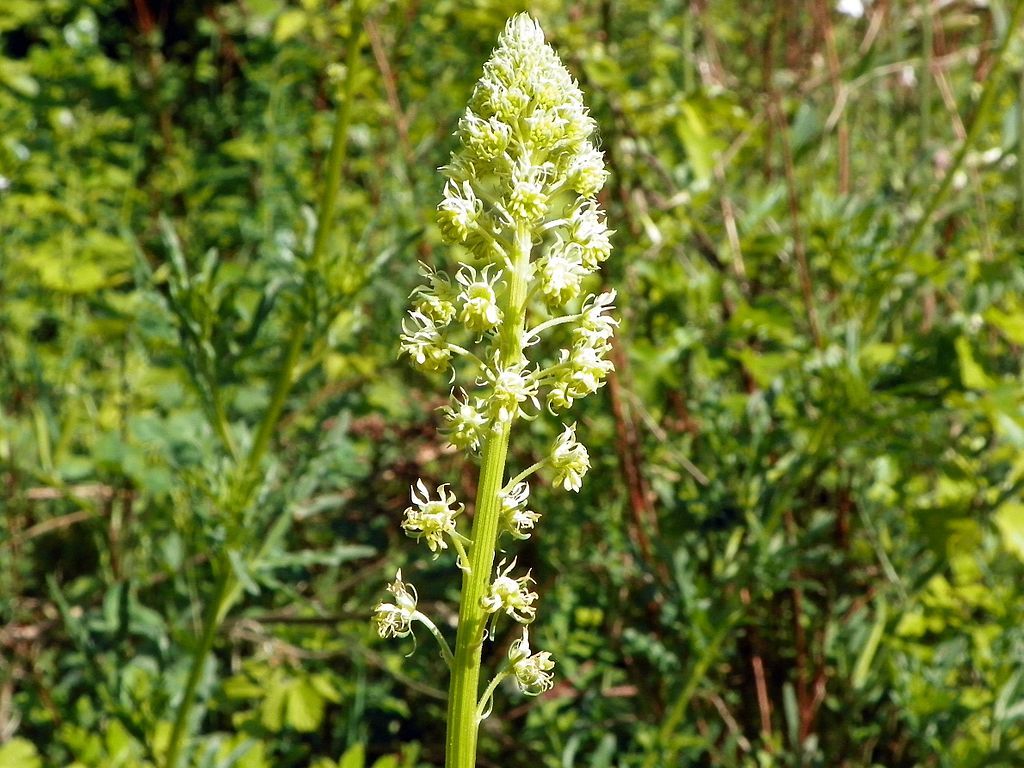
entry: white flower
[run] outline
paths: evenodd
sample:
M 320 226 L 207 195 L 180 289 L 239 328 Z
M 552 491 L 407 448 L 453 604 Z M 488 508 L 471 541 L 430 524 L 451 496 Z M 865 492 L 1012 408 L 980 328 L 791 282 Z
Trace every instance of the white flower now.
M 517 539 L 523 540 L 528 538 L 540 516 L 539 514 L 527 508 L 530 489 L 528 483 L 520 482 L 507 493 L 500 493 L 501 509 L 500 515 L 503 529 Z
M 864 0 L 838 0 L 836 7 L 837 12 L 855 18 L 859 18 L 863 17 L 865 10 L 865 4 Z
M 420 478 L 416 483 L 420 496 L 414 488 L 410 493 L 413 504 L 405 510 L 405 518 L 402 524 L 403 529 L 415 539 L 426 538 L 428 546 L 433 553 L 441 549 L 446 549 L 448 545 L 445 536 L 456 536 L 455 518 L 464 510 L 464 505 L 458 503 L 455 495 L 447 490 L 448 485 L 442 485 L 437 489 L 438 499 L 431 499 L 429 491 Z
M 555 667 L 549 652 L 543 652 L 533 653 L 529 644 L 528 629 L 524 627 L 522 637 L 511 644 L 508 654 L 509 660 L 517 685 L 524 694 L 531 695 L 537 695 L 551 689 L 553 685 L 553 676 L 550 671 Z
M 488 419 L 485 413 L 486 403 L 478 398 L 471 405 L 467 396 L 463 391 L 461 401 L 453 396 L 453 404 L 442 408 L 446 424 L 442 431 L 448 439 L 452 446 L 461 450 L 478 450 L 481 442 L 486 436 L 488 425 Z
M 581 265 L 581 248 L 574 243 L 568 244 L 558 240 L 550 249 L 539 265 L 540 288 L 550 306 L 560 307 L 578 295 L 585 272 Z
M 421 273 L 428 281 L 430 285 L 421 285 L 414 289 L 410 297 L 415 300 L 415 310 L 431 320 L 438 327 L 445 327 L 454 319 L 456 312 L 454 304 L 455 292 L 447 275 L 443 272 L 436 271 L 421 262 Z
M 463 243 L 475 227 L 482 211 L 482 203 L 477 197 L 469 181 L 463 181 L 461 185 L 449 179 L 445 187 L 444 196 L 437 209 L 437 221 L 446 242 L 453 243 Z
M 576 441 L 575 430 L 575 423 L 565 429 L 556 440 L 549 459 L 550 464 L 555 471 L 554 485 L 562 485 L 564 489 L 578 492 L 582 485 L 582 479 L 590 467 L 589 455 L 585 447 Z
M 545 175 L 540 169 L 525 162 L 520 162 L 513 168 L 509 193 L 505 202 L 505 208 L 514 218 L 532 223 L 542 218 L 547 211 L 548 198 L 545 192 Z
M 465 264 L 457 275 L 456 280 L 463 288 L 458 297 L 462 306 L 460 319 L 471 332 L 486 332 L 501 322 L 503 316 L 496 300 L 494 285 L 501 275 L 500 271 L 493 277 L 488 276 L 489 266 L 485 268 L 478 279 L 476 270 Z
M 462 142 L 471 153 L 481 160 L 493 160 L 504 153 L 509 144 L 512 133 L 511 128 L 505 123 L 493 116 L 486 119 L 479 118 L 471 109 L 467 109 L 466 113 L 460 121 L 458 135 Z
M 534 621 L 536 610 L 532 605 L 539 596 L 534 592 L 529 591 L 529 584 L 534 582 L 529 572 L 516 580 L 508 575 L 517 563 L 513 560 L 504 571 L 500 570 L 505 563 L 505 559 L 498 565 L 499 573 L 492 583 L 488 594 L 481 599 L 481 605 L 489 614 L 503 611 L 517 622 L 526 623 Z
M 578 203 L 573 211 L 566 228 L 570 240 L 580 246 L 582 254 L 582 266 L 589 271 L 595 270 L 599 264 L 608 258 L 611 250 L 610 236 L 612 232 L 607 229 L 603 216 L 595 201 L 585 200 Z
M 427 372 L 437 372 L 447 368 L 451 355 L 451 350 L 443 339 L 439 329 L 433 320 L 417 310 L 413 310 L 403 322 L 403 332 L 401 336 L 400 352 L 409 355 L 417 367 Z
M 401 570 L 398 570 L 393 584 L 389 585 L 387 589 L 394 597 L 395 603 L 382 602 L 376 608 L 374 617 L 379 635 L 383 638 L 396 637 L 402 638 L 412 633 L 411 624 L 417 609 L 418 596 L 414 586 L 406 583 L 402 580 Z
M 518 416 L 526 416 L 521 405 L 529 400 L 535 407 L 539 407 L 536 397 L 538 386 L 526 371 L 525 360 L 518 364 L 502 368 L 496 359 L 493 367 L 487 369 L 481 385 L 488 384 L 492 390 L 490 396 L 487 400 L 491 419 L 495 425 L 511 421 Z
M 585 142 L 581 151 L 573 157 L 568 169 L 568 174 L 572 188 L 583 197 L 592 197 L 603 187 L 608 175 L 604 165 L 603 153 L 599 151 L 589 142 Z
M 617 293 L 613 290 L 598 295 L 589 297 L 584 305 L 580 322 L 573 330 L 573 340 L 575 345 L 596 348 L 601 348 L 608 343 L 614 334 L 614 329 L 619 322 L 608 314 L 614 308 L 613 304 Z

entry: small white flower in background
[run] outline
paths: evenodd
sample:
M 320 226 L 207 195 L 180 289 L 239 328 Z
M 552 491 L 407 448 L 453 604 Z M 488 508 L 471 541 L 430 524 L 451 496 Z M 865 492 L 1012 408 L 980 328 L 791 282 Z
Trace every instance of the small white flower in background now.
M 456 281 L 464 287 L 457 297 L 462 306 L 459 318 L 468 330 L 481 333 L 493 329 L 502 319 L 502 313 L 496 301 L 494 286 L 501 275 L 501 270 L 492 277 L 488 276 L 490 265 L 486 266 L 478 278 L 476 270 L 472 266 L 464 265 L 456 276 Z
M 509 533 L 516 539 L 524 540 L 528 538 L 540 517 L 538 513 L 527 509 L 528 499 L 530 491 L 528 483 L 520 481 L 509 493 L 500 493 L 501 505 L 501 518 L 503 530 Z
M 0 192 L 4 192 L 10 188 L 11 184 L 10 180 L 6 177 L 0 175 Z
M 418 595 L 414 586 L 406 583 L 402 579 L 401 569 L 398 569 L 395 581 L 386 588 L 394 596 L 394 603 L 383 602 L 379 604 L 375 610 L 375 619 L 379 635 L 383 638 L 396 637 L 403 638 L 408 636 L 412 631 L 411 625 L 414 615 L 417 610 Z
M 499 571 L 491 585 L 489 593 L 481 599 L 482 607 L 489 613 L 504 612 L 516 621 L 522 623 L 530 623 L 535 617 L 536 609 L 532 606 L 538 597 L 537 593 L 529 591 L 529 584 L 534 582 L 529 572 L 518 579 L 508 576 L 517 563 L 514 558 L 511 563 L 502 571 L 504 560 L 498 566 Z
M 441 485 L 437 490 L 438 499 L 432 499 L 426 486 L 420 478 L 411 492 L 412 505 L 405 510 L 405 517 L 402 526 L 406 533 L 416 539 L 425 538 L 428 546 L 433 553 L 448 547 L 445 537 L 456 535 L 455 519 L 464 509 L 464 505 L 458 503 L 455 495 L 447 489 L 448 485 Z
M 838 0 L 836 7 L 838 13 L 855 18 L 860 18 L 864 16 L 865 10 L 865 4 L 864 0 Z
M 541 652 L 533 653 L 529 644 L 528 630 L 524 627 L 522 637 L 511 644 L 508 655 L 514 677 L 519 688 L 524 694 L 535 696 L 553 688 L 553 676 L 550 671 L 555 667 L 549 652 Z
M 562 485 L 564 489 L 578 492 L 582 485 L 582 479 L 590 467 L 589 455 L 585 447 L 576 441 L 575 430 L 575 423 L 565 429 L 556 440 L 551 453 L 549 461 L 555 472 L 554 485 Z

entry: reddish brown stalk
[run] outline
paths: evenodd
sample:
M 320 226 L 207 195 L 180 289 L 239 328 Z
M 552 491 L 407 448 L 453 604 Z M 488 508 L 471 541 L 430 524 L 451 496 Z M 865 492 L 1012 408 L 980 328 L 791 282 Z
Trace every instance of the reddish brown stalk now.
M 758 648 L 759 643 L 752 627 L 747 631 L 751 633 L 751 644 L 752 648 L 751 665 L 754 677 L 758 708 L 760 716 L 762 738 L 765 749 L 770 749 L 772 729 L 771 716 L 771 704 L 768 692 L 763 659 Z M 740 592 L 741 600 L 744 606 L 749 607 L 751 603 L 751 597 L 748 588 L 743 588 Z
M 381 75 L 390 112 L 394 117 L 395 127 L 403 155 L 408 163 L 412 158 L 412 153 L 408 130 L 408 118 L 402 106 L 398 93 L 396 77 L 392 68 L 376 22 L 372 19 L 366 17 L 364 25 L 374 58 Z
M 783 155 L 783 164 L 787 189 L 792 231 L 794 255 L 796 259 L 801 290 L 811 334 L 815 347 L 819 349 L 823 348 L 823 344 L 817 311 L 814 303 L 812 281 L 803 238 L 800 220 L 800 205 L 795 178 L 794 167 L 791 147 L 778 93 L 774 90 L 771 95 L 770 111 L 778 132 Z
M 831 22 L 829 6 L 822 0 L 816 0 L 814 8 L 825 44 L 826 57 L 833 94 L 837 105 L 841 105 L 845 100 L 844 85 L 841 78 L 841 69 L 837 52 L 833 27 Z M 839 177 L 838 182 L 840 195 L 848 195 L 850 186 L 849 129 L 844 109 L 840 114 L 837 127 Z
M 621 376 L 626 374 L 628 362 L 618 341 L 613 339 L 611 357 L 616 369 L 609 375 L 609 390 L 617 437 L 616 446 L 621 468 L 626 485 L 632 521 L 630 528 L 631 537 L 639 549 L 644 560 L 649 565 L 654 562 L 648 528 L 657 535 L 657 520 L 649 501 L 649 495 L 643 475 L 636 425 L 627 414 L 622 392 Z M 659 573 L 665 568 L 661 564 Z

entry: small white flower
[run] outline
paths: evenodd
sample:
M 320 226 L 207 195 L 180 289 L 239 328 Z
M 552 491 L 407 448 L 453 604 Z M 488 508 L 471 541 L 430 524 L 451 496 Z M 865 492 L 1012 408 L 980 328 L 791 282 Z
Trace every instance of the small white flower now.
M 553 688 L 553 676 L 550 671 L 555 667 L 549 652 L 541 652 L 533 653 L 529 644 L 528 630 L 524 627 L 522 637 L 511 644 L 508 654 L 509 661 L 518 687 L 525 694 L 535 696 Z
M 585 272 L 581 265 L 581 250 L 578 245 L 556 242 L 540 262 L 539 269 L 541 290 L 548 304 L 555 307 L 561 307 L 578 295 Z
M 402 526 L 406 533 L 418 540 L 424 537 L 431 552 L 447 549 L 446 536 L 457 536 L 455 519 L 464 509 L 464 505 L 457 503 L 456 495 L 447 490 L 447 485 L 441 485 L 437 490 L 438 499 L 431 499 L 429 491 L 420 478 L 411 492 L 412 505 L 405 510 L 405 517 Z
M 517 539 L 523 540 L 527 539 L 540 518 L 539 514 L 527 508 L 530 489 L 528 483 L 520 482 L 507 493 L 500 493 L 501 509 L 500 513 L 503 529 Z
M 443 198 L 437 209 L 437 222 L 447 243 L 460 243 L 465 241 L 473 228 L 477 227 L 477 221 L 482 211 L 482 203 L 477 197 L 469 181 L 463 181 L 461 185 L 450 179 L 446 184 Z
M 446 425 L 442 431 L 448 439 L 452 446 L 461 450 L 469 450 L 476 451 L 485 437 L 488 427 L 488 419 L 485 412 L 486 403 L 478 398 L 471 404 L 467 396 L 463 391 L 461 401 L 453 395 L 452 404 L 442 408 Z
M 529 584 L 534 582 L 529 572 L 517 579 L 508 576 L 517 563 L 514 558 L 504 571 L 500 570 L 505 563 L 503 559 L 498 567 L 499 573 L 492 583 L 488 594 L 481 599 L 481 606 L 489 613 L 504 612 L 516 621 L 524 624 L 533 621 L 537 610 L 532 606 L 538 597 L 537 593 L 529 591 Z
M 601 348 L 608 343 L 614 334 L 614 329 L 619 322 L 608 314 L 614 308 L 613 304 L 617 293 L 613 290 L 589 297 L 584 305 L 580 322 L 573 330 L 573 340 L 575 345 Z
M 865 10 L 865 4 L 864 0 L 838 0 L 836 7 L 837 12 L 855 18 L 859 18 L 863 17 Z
M 516 219 L 528 222 L 534 222 L 542 218 L 547 210 L 548 199 L 545 190 L 545 174 L 535 166 L 524 163 L 519 163 L 512 170 L 510 190 L 505 206 L 509 213 Z
M 454 319 L 456 312 L 454 302 L 456 294 L 447 275 L 443 272 L 436 271 L 421 262 L 421 273 L 428 281 L 428 285 L 421 285 L 414 289 L 410 297 L 414 300 L 415 310 L 432 320 L 437 327 L 445 327 Z
M 592 272 L 609 256 L 611 249 L 610 236 L 612 232 L 608 230 L 600 210 L 594 200 L 586 200 L 577 204 L 568 222 L 567 230 L 570 241 L 577 243 L 581 247 L 583 268 Z
M 417 367 L 424 371 L 435 372 L 443 370 L 448 366 L 451 355 L 451 351 L 443 338 L 435 321 L 418 310 L 413 310 L 403 322 L 403 332 L 401 336 L 400 352 L 409 355 Z
M 508 146 L 512 133 L 509 125 L 493 117 L 483 119 L 474 114 L 471 109 L 467 109 L 466 113 L 460 121 L 458 134 L 464 145 L 477 157 L 482 160 L 492 160 L 502 155 Z
M 539 407 L 536 397 L 539 385 L 527 373 L 525 360 L 517 365 L 499 368 L 497 358 L 493 367 L 487 369 L 483 380 L 478 383 L 491 386 L 491 395 L 487 399 L 491 420 L 495 425 L 508 422 L 519 416 L 527 415 L 521 406 L 527 402 L 532 402 L 535 407 Z
M 575 423 L 565 429 L 556 440 L 551 453 L 549 461 L 555 472 L 554 485 L 562 485 L 564 489 L 578 492 L 582 485 L 582 479 L 590 467 L 589 455 L 585 447 L 577 442 L 575 434 Z
M 501 322 L 503 315 L 497 303 L 494 286 L 501 275 L 500 271 L 491 278 L 488 274 L 489 266 L 485 267 L 478 279 L 476 271 L 470 266 L 464 265 L 457 275 L 456 280 L 463 288 L 458 297 L 462 306 L 460 319 L 471 332 L 486 332 Z
M 603 187 L 609 175 L 604 166 L 603 153 L 599 151 L 589 142 L 585 142 L 582 149 L 573 159 L 569 166 L 568 173 L 572 187 L 577 193 L 584 197 L 592 197 Z
M 417 610 L 418 595 L 414 586 L 406 583 L 402 580 L 401 570 L 399 568 L 394 582 L 386 588 L 394 597 L 394 603 L 382 602 L 376 608 L 374 617 L 379 635 L 383 638 L 396 637 L 403 638 L 412 633 L 411 623 Z

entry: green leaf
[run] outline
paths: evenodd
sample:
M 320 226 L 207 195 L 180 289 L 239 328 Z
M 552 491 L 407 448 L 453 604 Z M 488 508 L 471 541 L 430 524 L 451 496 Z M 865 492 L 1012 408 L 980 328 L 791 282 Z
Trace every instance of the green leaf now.
M 21 738 L 15 738 L 0 747 L 0 768 L 41 768 L 42 763 L 34 745 L 30 742 Z
M 861 652 L 855 665 L 852 676 L 852 685 L 859 690 L 865 684 L 871 665 L 884 633 L 887 617 L 887 605 L 883 598 L 879 598 L 877 608 L 875 621 L 864 647 Z
M 351 746 L 338 761 L 338 768 L 364 768 L 365 764 L 365 744 L 358 743 Z
M 325 703 L 324 697 L 306 680 L 297 680 L 289 689 L 286 701 L 286 721 L 291 727 L 300 732 L 311 732 L 317 729 L 322 721 L 324 713 Z
M 959 363 L 961 379 L 963 385 L 966 389 L 985 390 L 991 389 L 994 383 L 974 357 L 969 340 L 965 336 L 960 336 L 955 341 L 955 347 Z
M 303 10 L 295 9 L 291 9 L 286 11 L 279 16 L 276 22 L 273 37 L 274 42 L 278 44 L 285 42 L 300 33 L 307 25 L 307 15 Z
M 1024 504 L 1017 502 L 1009 502 L 1002 505 L 995 514 L 995 523 L 1000 533 L 1003 545 L 1006 549 L 1024 561 Z

